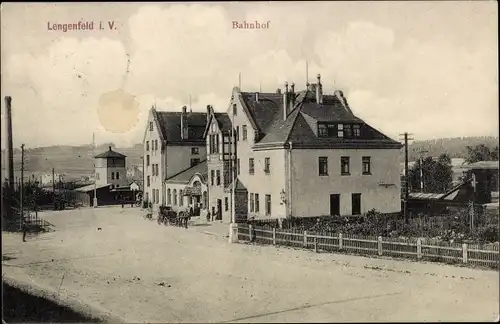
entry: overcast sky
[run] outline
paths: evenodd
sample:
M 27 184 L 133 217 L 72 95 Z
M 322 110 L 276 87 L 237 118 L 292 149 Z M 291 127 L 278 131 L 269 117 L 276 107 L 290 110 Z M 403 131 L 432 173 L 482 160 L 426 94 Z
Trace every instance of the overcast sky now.
M 286 81 L 296 83 L 296 89 L 302 89 L 306 81 L 305 61 L 309 61 L 309 80 L 314 83 L 317 72 L 321 74 L 325 92 L 342 89 L 356 115 L 393 138 L 408 130 L 417 139 L 464 136 L 498 135 L 498 82 L 497 5 L 495 1 L 425 2 L 356 2 L 164 4 L 21 4 L 3 3 L 1 13 L 1 46 L 2 96 L 12 95 L 14 146 L 78 145 L 91 143 L 94 131 L 98 143 L 113 141 L 119 146 L 128 146 L 142 141 L 148 110 L 155 101 L 158 110 L 180 111 L 183 105 L 188 105 L 191 93 L 193 111 L 206 111 L 206 105 L 212 104 L 217 112 L 227 110 L 232 88 L 238 84 L 238 72 L 242 73 L 242 90 L 273 92 Z M 94 22 L 94 31 L 50 31 L 47 25 L 57 23 L 76 23 L 81 20 Z M 269 22 L 269 30 L 233 30 L 233 21 L 244 22 Z M 4 101 L 2 97 L 2 138 L 4 138 Z M 114 21 L 113 30 L 109 30 L 109 21 Z M 101 20 L 104 30 L 97 30 Z

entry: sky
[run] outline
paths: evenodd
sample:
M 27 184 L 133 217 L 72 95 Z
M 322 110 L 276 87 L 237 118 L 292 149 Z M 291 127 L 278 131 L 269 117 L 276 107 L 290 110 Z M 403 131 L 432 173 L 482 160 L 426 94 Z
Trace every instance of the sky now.
M 402 132 L 412 133 L 415 139 L 470 136 L 498 136 L 498 15 L 496 1 L 424 1 L 426 2 L 344 2 L 176 3 L 155 4 L 123 3 L 77 3 L 39 4 L 1 3 L 1 93 L 12 97 L 14 146 L 19 147 L 23 143 L 29 148 L 53 145 L 89 145 L 95 132 L 96 143 L 113 142 L 121 148 L 142 142 L 150 107 L 155 104 L 158 110 L 181 111 L 181 107 L 190 103 L 193 111 L 206 111 L 207 104 L 221 112 L 227 110 L 233 86 L 237 86 L 240 72 L 242 91 L 273 92 L 294 81 L 298 90 L 305 87 L 307 60 L 309 81 L 314 82 L 319 72 L 325 94 L 341 89 L 356 115 L 396 140 Z M 94 30 L 49 30 L 49 25 L 94 21 Z M 269 29 L 252 30 L 233 29 L 234 21 L 269 23 Z M 5 138 L 5 104 L 2 97 L 2 138 Z

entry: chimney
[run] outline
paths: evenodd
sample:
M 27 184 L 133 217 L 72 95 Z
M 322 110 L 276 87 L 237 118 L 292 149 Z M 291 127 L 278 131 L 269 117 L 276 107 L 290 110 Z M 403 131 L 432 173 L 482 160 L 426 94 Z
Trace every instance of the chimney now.
M 187 106 L 183 106 L 182 109 L 180 125 L 181 131 L 181 138 L 182 140 L 186 139 L 186 134 L 185 129 L 187 125 L 185 120 L 187 111 Z
M 294 109 L 296 96 L 295 97 L 294 87 L 295 89 L 295 84 L 296 83 L 292 82 L 291 86 L 289 102 L 289 110 L 288 112 L 292 111 Z
M 209 123 L 212 110 L 212 109 L 211 105 L 207 105 L 207 124 Z
M 353 114 L 352 111 L 349 106 L 345 97 L 344 96 L 343 92 L 340 90 L 335 90 L 334 93 L 335 97 L 340 101 L 345 110 L 351 114 Z
M 256 92 L 255 95 L 255 101 L 258 102 L 259 102 L 259 92 Z
M 288 82 L 285 81 L 285 90 L 283 94 L 283 120 L 286 120 L 288 113 L 289 96 L 288 95 Z
M 11 103 L 12 99 L 9 95 L 5 97 L 6 115 L 6 120 L 7 126 L 6 124 L 7 134 L 6 140 L 7 158 L 7 177 L 9 186 L 11 189 L 14 188 L 14 174 L 13 151 L 13 139 L 12 124 L 12 120 Z
M 112 147 L 110 145 L 109 147 L 109 151 L 112 151 Z
M 322 86 L 321 81 L 321 77 L 319 73 L 317 76 L 316 94 L 316 101 L 318 104 L 322 104 L 323 102 Z
M 281 94 L 281 90 L 279 87 L 276 91 L 276 94 Z

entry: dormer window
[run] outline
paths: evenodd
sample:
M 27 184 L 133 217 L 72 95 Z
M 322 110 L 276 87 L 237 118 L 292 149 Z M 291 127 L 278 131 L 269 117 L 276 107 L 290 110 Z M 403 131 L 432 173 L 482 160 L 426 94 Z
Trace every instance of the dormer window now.
M 360 126 L 359 124 L 355 124 L 354 123 L 353 128 L 354 137 L 360 137 Z
M 348 124 L 344 125 L 344 136 L 347 138 L 352 138 L 353 136 L 352 125 Z
M 345 125 L 341 124 L 338 124 L 337 129 L 338 130 L 337 135 L 339 138 L 343 138 L 344 136 L 344 128 L 343 126 Z

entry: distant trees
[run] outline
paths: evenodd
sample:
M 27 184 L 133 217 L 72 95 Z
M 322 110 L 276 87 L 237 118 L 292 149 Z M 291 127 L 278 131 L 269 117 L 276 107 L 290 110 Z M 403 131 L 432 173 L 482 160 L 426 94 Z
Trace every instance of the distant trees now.
M 451 159 L 447 154 L 441 154 L 436 160 L 431 157 L 427 157 L 423 159 L 423 163 L 419 160 L 410 168 L 408 174 L 410 187 L 411 191 L 420 191 L 421 171 L 422 169 L 424 187 L 422 192 L 435 193 L 443 193 L 450 189 L 452 185 L 452 178 L 453 174 L 452 170 Z
M 467 163 L 473 163 L 483 161 L 499 160 L 499 148 L 497 145 L 494 149 L 490 149 L 487 145 L 482 144 L 474 146 L 467 146 L 467 155 L 465 159 Z
M 409 156 L 409 161 L 416 161 L 419 157 L 419 151 L 425 150 L 429 156 L 437 156 L 440 154 L 445 153 L 452 158 L 466 158 L 468 154 L 467 146 L 474 147 L 482 144 L 484 145 L 492 150 L 498 145 L 498 137 L 488 137 L 467 137 L 447 138 L 419 141 L 415 141 L 410 145 Z

